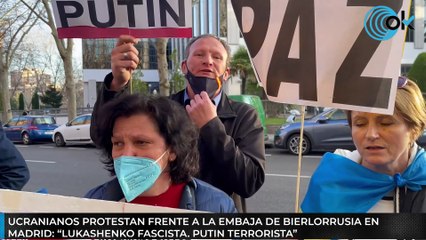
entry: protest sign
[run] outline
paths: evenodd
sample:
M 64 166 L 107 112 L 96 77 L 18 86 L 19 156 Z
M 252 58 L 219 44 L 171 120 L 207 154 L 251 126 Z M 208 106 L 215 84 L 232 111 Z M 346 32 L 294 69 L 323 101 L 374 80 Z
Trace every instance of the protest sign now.
M 303 105 L 332 107 L 353 110 L 389 114 L 393 112 L 396 90 L 404 44 L 405 30 L 411 27 L 408 15 L 410 1 L 397 0 L 393 1 L 331 0 L 269 0 L 265 1 L 249 0 L 232 0 L 233 8 L 259 80 L 263 86 L 270 101 Z
M 272 239 L 339 238 L 361 238 L 425 238 L 425 231 L 426 215 L 416 214 L 318 214 L 264 213 L 226 214 L 222 213 L 211 214 L 203 212 L 109 201 L 86 199 L 74 197 L 0 189 L 0 239 L 26 239 L 30 238 L 59 239 L 149 239 L 157 238 L 178 239 L 188 238 L 253 239 Z
M 185 38 L 192 37 L 192 0 L 161 0 L 131 1 L 109 0 L 53 0 L 52 5 L 54 16 L 59 38 L 116 38 L 123 34 L 126 34 L 141 38 L 180 37 Z
M 1 212 L 25 213 L 36 212 L 54 213 L 61 212 L 79 212 L 94 213 L 98 212 L 103 213 L 115 213 L 138 212 L 191 212 L 187 210 L 151 206 L 136 204 L 132 204 L 124 202 L 118 202 L 98 200 L 49 194 L 44 194 L 21 191 L 19 191 L 0 189 L 0 208 Z

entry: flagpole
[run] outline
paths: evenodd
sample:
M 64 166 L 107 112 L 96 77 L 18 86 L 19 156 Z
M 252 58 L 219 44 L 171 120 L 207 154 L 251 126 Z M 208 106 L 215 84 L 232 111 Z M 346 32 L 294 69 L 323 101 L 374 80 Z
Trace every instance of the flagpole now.
M 133 94 L 133 87 L 132 78 L 132 74 L 131 74 L 130 78 L 129 82 L 130 80 L 130 94 Z
M 301 124 L 299 141 L 298 158 L 297 176 L 296 181 L 296 187 L 295 206 L 295 213 L 299 213 L 300 209 L 299 199 L 300 191 L 301 168 L 302 157 L 303 137 L 304 126 L 305 110 L 306 106 L 302 105 L 301 108 Z

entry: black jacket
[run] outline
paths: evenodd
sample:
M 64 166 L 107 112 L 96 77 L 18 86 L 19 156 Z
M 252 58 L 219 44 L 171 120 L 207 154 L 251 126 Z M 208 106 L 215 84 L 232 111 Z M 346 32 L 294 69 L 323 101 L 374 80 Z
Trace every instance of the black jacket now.
M 422 189 L 419 191 L 412 191 L 404 187 L 405 188 L 400 188 L 399 195 L 399 204 L 400 212 L 403 213 L 426 213 L 426 186 L 422 186 Z
M 0 188 L 4 189 L 21 190 L 28 181 L 30 177 L 29 170 L 26 163 L 24 159 L 20 153 L 16 148 L 12 142 L 7 138 L 1 125 L 0 126 Z
M 207 182 L 220 189 L 232 196 L 239 212 L 245 211 L 245 205 L 244 200 L 239 197 L 248 198 L 258 191 L 264 182 L 265 176 L 264 168 L 265 162 L 265 154 L 263 130 L 259 119 L 256 110 L 247 104 L 233 101 L 227 98 L 226 94 L 222 94 L 221 100 L 217 108 L 217 113 L 218 117 L 213 119 L 200 129 L 199 149 L 200 153 L 200 179 Z M 100 108 L 103 104 L 116 97 L 126 92 L 127 88 L 118 93 L 108 90 L 110 84 L 112 80 L 112 73 L 105 76 L 104 85 L 99 93 L 92 115 L 91 132 L 91 138 L 96 143 L 97 137 L 96 122 L 98 118 L 102 118 Z M 171 98 L 184 106 L 184 89 L 176 94 L 172 95 Z

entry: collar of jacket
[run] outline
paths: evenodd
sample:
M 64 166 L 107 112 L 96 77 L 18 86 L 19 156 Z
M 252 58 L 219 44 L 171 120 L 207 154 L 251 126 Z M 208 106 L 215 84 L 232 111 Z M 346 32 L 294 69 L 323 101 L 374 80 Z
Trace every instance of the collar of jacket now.
M 222 91 L 221 95 L 222 93 L 221 99 L 218 106 L 217 107 L 217 113 L 218 117 L 222 119 L 227 118 L 234 118 L 238 115 L 236 113 L 232 107 L 229 99 L 226 94 Z M 178 102 L 182 105 L 184 105 L 184 96 L 185 90 L 182 90 L 177 93 L 172 95 L 171 94 L 171 99 Z
M 191 181 L 186 184 L 183 190 L 181 199 L 179 204 L 179 208 L 182 209 L 192 210 L 196 210 L 195 190 L 197 188 L 197 184 L 195 180 L 193 178 Z

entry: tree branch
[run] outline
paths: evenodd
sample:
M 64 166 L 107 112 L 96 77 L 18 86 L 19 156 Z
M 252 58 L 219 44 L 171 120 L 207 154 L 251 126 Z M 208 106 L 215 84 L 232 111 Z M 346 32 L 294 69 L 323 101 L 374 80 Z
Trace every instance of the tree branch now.
M 24 0 L 19 0 L 30 10 L 42 21 L 46 24 L 49 24 L 45 18 L 35 11 L 35 7 L 34 8 L 27 4 Z M 38 0 L 35 6 L 38 4 L 39 1 Z
M 37 23 L 38 19 L 35 19 L 26 30 L 23 31 L 22 34 L 17 42 L 13 48 L 13 44 L 12 43 L 18 38 L 18 34 L 26 27 L 28 22 L 32 19 L 32 11 L 28 16 L 24 23 L 20 25 L 16 32 L 13 35 L 10 41 L 11 44 L 8 46 L 8 50 L 6 54 L 5 60 L 7 65 L 9 66 L 12 60 L 13 56 L 17 49 L 20 45 L 24 38 L 35 24 Z M 35 6 L 39 3 L 37 2 L 36 1 Z
M 47 12 L 48 19 L 48 23 L 47 23 L 51 30 L 51 34 L 53 35 L 58 51 L 59 52 L 62 59 L 65 59 L 67 53 L 67 49 L 65 48 L 65 44 L 64 40 L 59 40 L 59 39 L 56 27 L 55 26 L 52 14 L 52 12 L 48 3 L 48 0 L 42 0 L 44 6 Z

